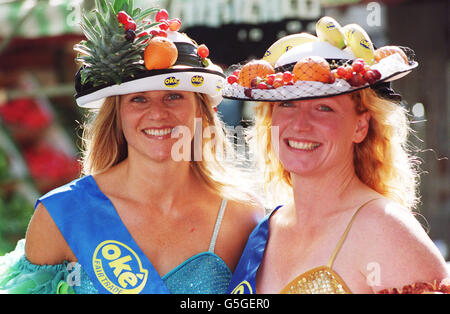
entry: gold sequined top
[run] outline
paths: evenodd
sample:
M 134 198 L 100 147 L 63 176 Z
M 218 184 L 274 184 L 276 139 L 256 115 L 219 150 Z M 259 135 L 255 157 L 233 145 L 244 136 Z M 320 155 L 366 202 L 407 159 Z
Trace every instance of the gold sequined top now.
M 366 202 L 357 209 L 354 214 L 336 247 L 327 265 L 314 268 L 298 276 L 293 280 L 284 288 L 279 292 L 282 294 L 351 294 L 351 291 L 343 280 L 332 268 L 335 259 L 341 247 L 345 240 L 353 222 L 358 212 L 368 203 L 372 201 L 372 200 Z

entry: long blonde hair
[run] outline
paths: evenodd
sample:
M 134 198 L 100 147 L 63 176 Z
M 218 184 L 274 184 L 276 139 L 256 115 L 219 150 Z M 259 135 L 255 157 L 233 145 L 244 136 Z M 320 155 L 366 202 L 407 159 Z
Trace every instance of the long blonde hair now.
M 256 197 L 249 186 L 249 180 L 244 170 L 237 166 L 234 148 L 227 137 L 227 131 L 223 122 L 214 111 L 205 94 L 196 93 L 201 114 L 202 124 L 202 135 L 207 128 L 215 130 L 207 137 L 202 136 L 202 158 L 195 161 L 193 143 L 191 143 L 191 158 L 190 165 L 195 174 L 203 180 L 207 186 L 223 197 L 240 201 L 252 202 Z M 116 165 L 128 157 L 127 143 L 122 131 L 119 112 L 120 106 L 120 96 L 107 97 L 99 110 L 90 112 L 87 122 L 83 125 L 82 144 L 82 157 L 83 175 L 92 175 L 103 172 Z
M 417 190 L 419 177 L 418 160 L 411 152 L 408 142 L 408 137 L 410 129 L 406 110 L 398 104 L 379 97 L 372 89 L 368 88 L 355 92 L 351 96 L 355 103 L 355 109 L 358 114 L 368 111 L 371 116 L 368 133 L 365 139 L 360 143 L 354 145 L 354 166 L 356 174 L 361 181 L 377 192 L 397 202 L 403 206 L 412 210 L 416 207 L 419 199 Z M 292 184 L 290 173 L 285 170 L 272 148 L 271 126 L 274 103 L 261 103 L 255 109 L 255 125 L 252 132 L 252 143 L 257 155 L 258 164 L 263 173 L 265 190 L 269 195 L 276 195 L 271 199 L 275 202 L 283 202 L 292 196 Z

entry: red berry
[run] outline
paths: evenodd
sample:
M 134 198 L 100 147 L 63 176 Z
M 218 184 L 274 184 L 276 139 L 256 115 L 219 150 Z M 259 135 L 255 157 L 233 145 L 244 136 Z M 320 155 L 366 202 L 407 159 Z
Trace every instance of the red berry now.
M 344 70 L 345 70 L 343 77 L 344 78 L 347 80 L 351 79 L 353 76 L 353 70 L 351 66 L 345 66 Z
M 333 84 L 335 82 L 336 78 L 334 73 L 332 73 L 334 72 L 330 73 L 330 78 L 328 83 L 331 84 Z
M 259 84 L 261 79 L 258 77 L 256 77 L 252 79 L 250 83 L 250 87 L 252 88 L 256 88 L 258 84 Z
M 167 38 L 167 33 L 164 31 L 162 30 L 158 32 L 158 36 L 165 37 Z
M 159 31 L 157 30 L 151 30 L 150 33 L 151 36 L 154 37 L 159 36 Z
M 229 84 L 232 84 L 237 82 L 238 81 L 238 77 L 234 75 L 229 75 L 231 76 L 228 76 L 227 80 Z
M 292 73 L 288 71 L 287 71 L 283 73 L 283 81 L 286 83 L 290 83 L 288 82 L 292 81 L 293 77 Z
M 275 74 L 272 74 L 268 75 L 266 79 L 266 83 L 269 85 L 273 85 L 275 78 Z
M 252 89 L 248 88 L 245 88 L 244 91 L 245 96 L 250 97 L 248 98 L 252 98 Z
M 128 20 L 131 17 L 124 11 L 119 11 L 117 15 L 118 20 L 121 24 L 125 25 Z
M 135 31 L 136 29 L 136 24 L 132 18 L 130 17 L 129 17 L 124 25 L 126 31 L 127 30 L 131 30 Z
M 376 81 L 374 72 L 371 70 L 367 70 L 364 74 L 363 76 L 366 81 L 370 84 L 374 84 Z
M 353 73 L 353 74 L 352 78 L 348 80 L 348 83 L 352 86 L 357 87 L 362 85 L 366 83 L 366 82 L 360 73 Z
M 198 47 L 197 54 L 203 59 L 208 57 L 209 55 L 209 50 L 206 45 L 203 44 Z
M 145 36 L 149 36 L 150 34 L 148 32 L 144 31 L 137 35 L 138 38 Z M 149 39 L 147 39 L 142 42 L 143 43 L 149 42 L 148 41 Z
M 237 70 L 233 71 L 232 75 L 237 76 L 235 77 L 239 77 L 240 71 L 241 70 Z
M 338 67 L 336 71 L 337 74 L 339 78 L 345 78 L 346 72 L 345 68 L 343 67 Z
M 363 71 L 364 67 L 364 64 L 360 62 L 354 61 L 352 65 L 352 67 L 353 71 L 358 73 L 362 71 Z
M 257 86 L 258 89 L 268 89 L 268 85 L 266 83 L 262 82 L 260 82 Z
M 158 22 L 165 20 L 169 19 L 168 18 L 168 12 L 164 9 L 162 9 L 158 11 L 155 16 L 155 21 Z
M 181 21 L 179 19 L 175 18 L 176 19 L 173 19 L 167 22 L 169 22 L 169 27 L 171 31 L 178 31 L 180 29 L 181 25 Z
M 378 70 L 374 69 L 371 71 L 373 71 L 376 81 L 380 80 L 381 78 L 381 74 Z
M 169 29 L 169 23 L 165 20 L 164 20 L 160 22 L 159 27 L 161 30 L 166 31 Z

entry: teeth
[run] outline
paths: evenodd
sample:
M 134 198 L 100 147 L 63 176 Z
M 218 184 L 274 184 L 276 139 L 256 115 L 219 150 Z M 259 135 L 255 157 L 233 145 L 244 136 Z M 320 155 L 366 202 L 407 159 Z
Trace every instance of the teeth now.
M 164 129 L 145 129 L 144 132 L 149 135 L 156 136 L 163 136 L 171 133 L 172 132 L 172 128 L 166 128 Z
M 288 142 L 289 146 L 297 149 L 308 150 L 312 150 L 320 146 L 320 144 L 318 143 L 305 142 L 301 142 L 290 140 Z

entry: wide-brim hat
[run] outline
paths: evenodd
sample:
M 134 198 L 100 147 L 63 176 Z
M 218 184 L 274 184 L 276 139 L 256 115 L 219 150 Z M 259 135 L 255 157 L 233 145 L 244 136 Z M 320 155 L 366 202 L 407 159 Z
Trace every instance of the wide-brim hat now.
M 167 67 L 153 69 L 147 69 L 145 64 L 144 51 L 151 39 L 160 35 L 152 35 L 150 30 L 162 31 L 158 26 L 159 22 L 151 23 L 143 14 L 134 16 L 130 13 L 141 9 L 127 7 L 117 8 L 114 3 L 110 5 L 107 1 L 103 0 L 104 5 L 96 8 L 96 25 L 89 21 L 87 17 L 83 17 L 82 28 L 88 40 L 75 46 L 77 51 L 87 54 L 77 58 L 82 64 L 76 75 L 75 82 L 76 93 L 75 98 L 78 106 L 86 108 L 100 108 L 106 97 L 125 94 L 157 90 L 175 90 L 202 93 L 208 97 L 211 105 L 215 107 L 222 101 L 221 91 L 225 78 L 223 70 L 204 55 L 199 55 L 197 43 L 186 35 L 175 30 L 167 29 L 167 17 L 160 21 L 165 25 L 163 37 L 175 45 L 177 52 L 176 61 Z M 131 32 L 126 26 L 119 22 L 117 17 L 119 12 L 126 12 L 135 22 L 136 26 Z M 105 58 L 112 55 L 110 64 Z M 147 30 L 146 35 L 137 36 Z M 109 75 L 109 71 L 114 72 L 115 76 Z M 121 55 L 114 59 L 116 53 Z M 111 38 L 103 38 L 108 34 Z M 156 11 L 146 11 L 146 14 Z M 95 37 L 96 33 L 102 36 Z M 101 29 L 108 28 L 106 32 Z M 92 67 L 97 68 L 93 72 Z
M 381 96 L 398 100 L 399 96 L 390 87 L 390 82 L 398 79 L 410 73 L 418 64 L 414 59 L 414 53 L 410 48 L 394 46 L 387 46 L 375 49 L 368 36 L 357 24 L 351 24 L 342 28 L 332 18 L 326 17 L 318 22 L 316 28 L 318 37 L 305 33 L 290 35 L 280 39 L 269 48 L 263 58 L 259 60 L 252 60 L 239 66 L 235 66 L 230 70 L 231 74 L 225 83 L 222 94 L 226 98 L 251 101 L 268 101 L 272 102 L 330 97 L 344 94 L 370 87 L 380 92 Z

